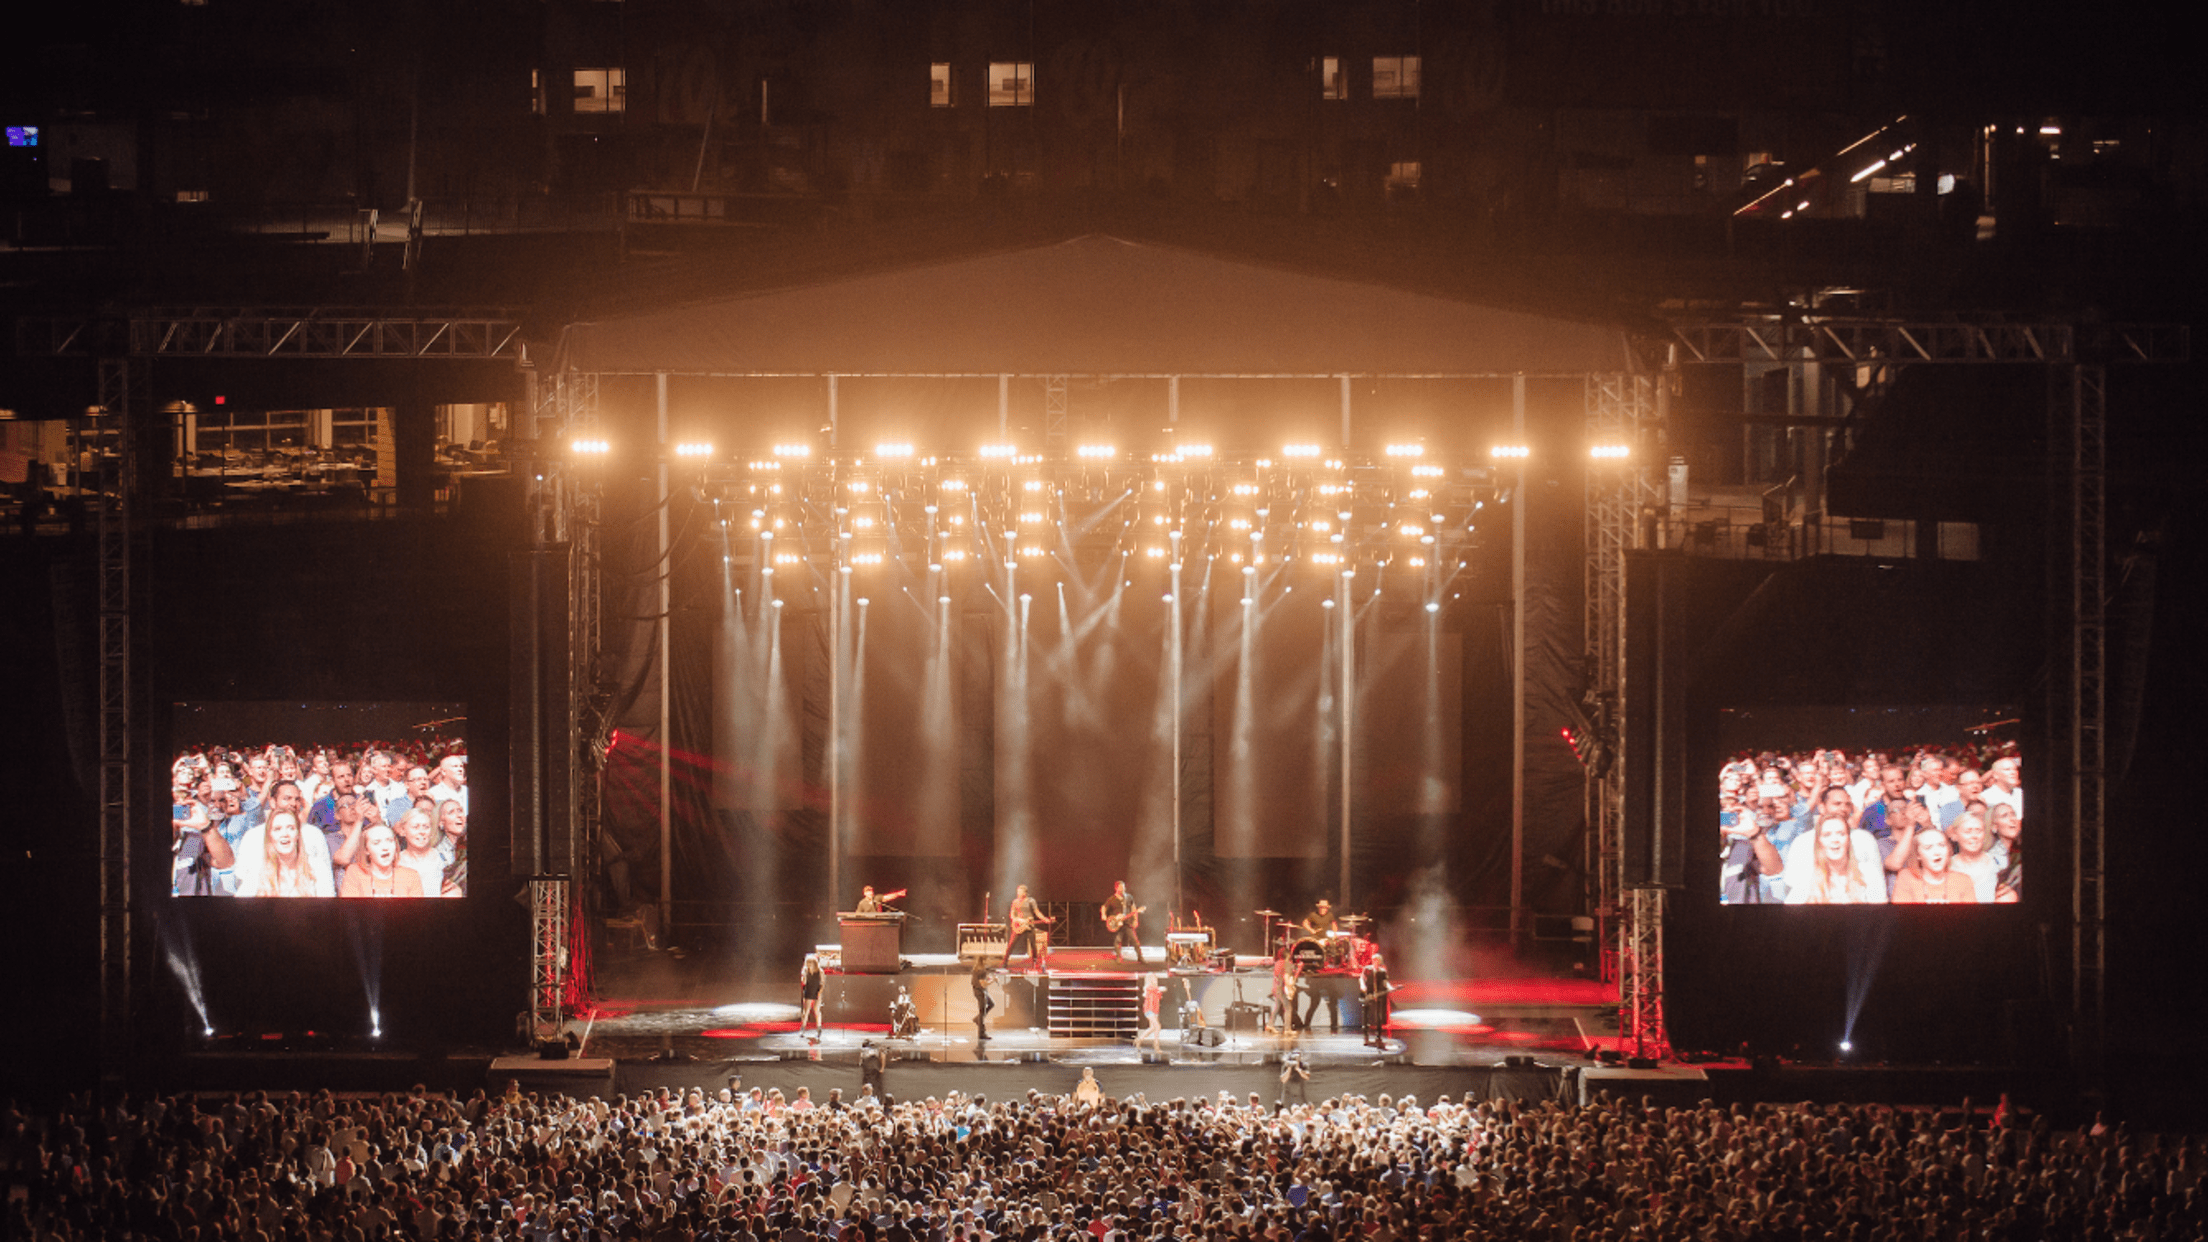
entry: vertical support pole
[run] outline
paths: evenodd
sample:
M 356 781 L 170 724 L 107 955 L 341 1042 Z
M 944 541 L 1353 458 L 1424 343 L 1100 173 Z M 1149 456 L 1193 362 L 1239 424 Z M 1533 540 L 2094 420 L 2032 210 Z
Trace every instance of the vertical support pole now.
M 132 804 L 131 522 L 138 411 L 148 405 L 146 364 L 137 358 L 102 359 L 97 363 L 98 406 L 80 421 L 79 462 L 88 446 L 97 472 L 78 476 L 79 487 L 90 485 L 97 523 L 95 539 L 98 614 L 99 878 L 99 1073 L 104 1093 L 120 1095 L 131 1060 Z M 99 452 L 105 440 L 113 456 Z
M 1510 931 L 1513 953 L 1523 950 L 1527 926 L 1524 905 L 1524 833 L 1527 708 L 1526 621 L 1527 458 L 1517 458 L 1512 500 L 1511 625 L 1512 711 Z M 1522 373 L 1512 376 L 1512 414 L 1513 444 L 1526 444 L 1526 379 Z
M 998 389 L 998 434 L 1000 441 L 1009 435 L 1009 374 L 1000 374 Z
M 1352 578 L 1346 573 L 1338 579 L 1337 611 L 1341 619 L 1341 684 L 1339 692 L 1341 706 L 1340 795 L 1340 851 L 1338 909 L 1352 909 L 1352 780 L 1354 745 L 1355 695 L 1355 609 L 1351 601 L 1349 586 Z
M 1346 454 L 1351 447 L 1353 430 L 1351 376 L 1345 373 L 1339 377 L 1339 398 L 1340 444 L 1341 450 Z M 1346 908 L 1347 896 L 1346 892 L 1341 896 Z
M 2103 1089 L 2105 1074 L 2106 887 L 2105 883 L 2106 459 L 2105 370 L 2099 365 L 2073 364 L 2049 369 L 2051 534 L 2068 536 L 2050 550 L 2052 592 L 2059 602 L 2052 620 L 2057 641 L 2067 641 L 2068 667 L 2054 693 L 2062 699 L 2051 713 L 2057 735 L 2050 788 L 2058 817 L 2066 812 L 2072 824 L 2072 1055 L 2074 1067 L 2090 1092 Z
M 827 392 L 828 436 L 828 449 L 831 456 L 836 452 L 839 446 L 840 420 L 840 406 L 839 377 L 833 373 L 826 375 Z
M 1171 709 L 1171 766 L 1169 775 L 1174 876 L 1174 910 L 1185 910 L 1183 847 L 1182 758 L 1186 706 L 1183 697 L 1184 648 L 1182 588 L 1182 537 L 1180 529 L 1169 532 L 1171 560 L 1169 568 L 1171 588 L 1169 651 Z M 1170 384 L 1177 405 L 1177 376 Z
M 1176 375 L 1168 378 L 1167 403 L 1168 426 L 1177 426 L 1179 419 L 1180 395 L 1180 377 Z
M 827 850 L 828 864 L 828 910 L 830 927 L 842 893 L 841 866 L 844 720 L 842 702 L 842 689 L 849 577 L 847 564 L 839 564 L 834 575 L 827 621 L 830 686 L 829 717 L 825 759 L 828 796 Z M 836 545 L 839 556 L 848 549 L 839 537 Z
M 658 520 L 657 526 L 659 685 L 659 796 L 658 805 L 660 846 L 659 927 L 663 943 L 672 943 L 672 893 L 671 686 L 673 677 L 671 641 L 671 540 L 669 507 L 671 503 L 668 374 L 663 371 L 656 374 Z

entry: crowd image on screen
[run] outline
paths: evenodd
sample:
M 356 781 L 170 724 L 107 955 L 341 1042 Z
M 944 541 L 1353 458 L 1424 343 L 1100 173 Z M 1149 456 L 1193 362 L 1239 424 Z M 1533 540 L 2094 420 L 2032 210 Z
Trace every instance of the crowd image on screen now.
M 30 1116 L 0 1105 L 0 1157 L 14 1173 L 7 1236 L 33 1239 L 530 1240 L 680 1239 L 695 1242 L 1438 1242 L 1447 1239 L 1727 1242 L 1765 1240 L 2202 1238 L 2200 1145 L 2102 1123 L 2066 1130 L 2000 1101 L 1992 1108 L 1899 1109 L 1871 1103 L 1668 1107 L 1606 1099 L 1588 1104 L 1338 1094 L 1316 1102 L 1048 1094 L 891 1099 L 866 1086 L 848 1103 L 840 1090 L 661 1090 L 609 1100 L 555 1095 L 245 1095 L 127 1099 Z
M 171 893 L 180 897 L 458 897 L 466 895 L 469 800 L 465 744 L 457 738 L 297 748 L 277 743 L 196 748 L 177 755 L 172 765 Z
M 1719 770 L 1720 900 L 1726 904 L 1986 904 L 2018 902 L 2022 893 L 2024 799 L 2020 758 L 2009 744 L 1984 746 L 1924 746 L 1892 751 L 1816 750 L 1735 755 Z

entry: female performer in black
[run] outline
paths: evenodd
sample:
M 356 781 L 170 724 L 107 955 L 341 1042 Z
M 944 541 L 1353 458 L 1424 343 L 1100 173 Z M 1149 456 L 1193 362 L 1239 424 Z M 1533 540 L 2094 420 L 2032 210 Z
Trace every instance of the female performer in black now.
M 816 1044 L 824 1033 L 820 1000 L 825 980 L 817 954 L 806 954 L 800 977 L 802 1003 L 799 1033 L 803 1035 L 809 1024 L 815 1033 L 808 1039 Z

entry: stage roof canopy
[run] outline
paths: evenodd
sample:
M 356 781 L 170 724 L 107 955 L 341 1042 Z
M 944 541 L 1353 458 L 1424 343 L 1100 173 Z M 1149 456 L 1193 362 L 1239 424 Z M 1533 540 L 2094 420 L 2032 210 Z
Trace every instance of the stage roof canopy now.
M 1103 236 L 1089 236 L 1049 245 L 798 288 L 752 294 L 568 326 L 559 364 L 580 372 L 748 375 L 1414 376 L 1565 375 L 1628 370 L 1626 337 L 1621 329 L 1480 306 L 1377 285 L 1318 277 Z

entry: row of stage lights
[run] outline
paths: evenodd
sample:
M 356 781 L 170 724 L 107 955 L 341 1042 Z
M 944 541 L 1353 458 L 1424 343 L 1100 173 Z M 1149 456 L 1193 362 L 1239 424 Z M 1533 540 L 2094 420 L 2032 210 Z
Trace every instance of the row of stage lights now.
M 1533 454 L 1527 445 L 1497 445 L 1488 464 L 1446 466 L 1427 460 L 1425 445 L 1393 443 L 1379 455 L 1352 458 L 1310 443 L 1285 444 L 1277 456 L 1232 460 L 1208 445 L 1185 444 L 1168 453 L 1136 457 L 1107 445 L 1081 444 L 1069 455 L 1034 455 L 1009 442 L 984 445 L 967 458 L 920 457 L 909 443 L 880 443 L 870 457 L 815 456 L 809 443 L 776 444 L 769 456 L 720 462 L 703 442 L 670 445 L 674 457 L 697 468 L 686 485 L 714 504 L 729 561 L 783 569 L 871 570 L 894 565 L 937 571 L 966 564 L 1038 568 L 1114 556 L 1167 569 L 1205 562 L 1242 570 L 1301 568 L 1351 573 L 1359 566 L 1415 570 L 1447 576 L 1463 569 L 1493 504 L 1510 494 Z M 586 437 L 572 442 L 579 456 L 602 458 L 612 454 L 608 441 Z M 1597 462 L 1623 462 L 1631 451 L 1621 444 L 1594 446 L 1589 455 Z
M 1048 459 L 1041 455 L 1023 454 L 1016 444 L 983 444 L 974 455 L 979 461 L 1017 465 L 1043 464 Z M 1180 445 L 1168 453 L 1151 454 L 1147 459 L 1152 464 L 1212 462 L 1217 454 L 1211 444 Z M 705 464 L 713 462 L 717 450 L 709 441 L 678 441 L 667 448 L 674 458 Z M 569 441 L 570 454 L 579 459 L 609 458 L 613 453 L 613 443 L 601 437 L 579 437 Z M 774 444 L 771 458 L 751 462 L 755 469 L 773 462 L 804 461 L 813 457 L 813 446 L 802 443 Z M 1075 447 L 1074 460 L 1081 462 L 1134 462 L 1110 445 L 1086 444 Z M 874 463 L 910 462 L 917 456 L 910 443 L 882 443 L 874 446 Z M 1302 463 L 1324 458 L 1324 447 L 1314 444 L 1284 444 L 1279 455 L 1284 461 Z M 1616 443 L 1591 445 L 1587 453 L 1592 460 L 1626 460 L 1632 455 L 1629 444 Z M 1532 457 L 1531 447 L 1521 443 L 1491 446 L 1489 456 L 1496 461 L 1526 461 Z M 1384 456 L 1390 459 L 1417 459 L 1425 456 L 1425 445 L 1410 443 L 1385 445 Z M 1342 458 L 1325 459 L 1324 465 L 1340 470 L 1348 465 Z M 920 464 L 932 466 L 952 459 L 927 457 Z M 1256 466 L 1272 467 L 1272 459 L 1257 459 Z M 850 464 L 861 467 L 867 460 L 855 456 Z

